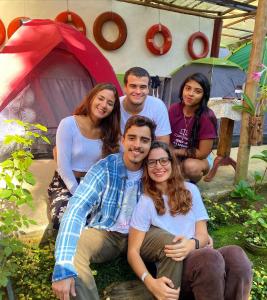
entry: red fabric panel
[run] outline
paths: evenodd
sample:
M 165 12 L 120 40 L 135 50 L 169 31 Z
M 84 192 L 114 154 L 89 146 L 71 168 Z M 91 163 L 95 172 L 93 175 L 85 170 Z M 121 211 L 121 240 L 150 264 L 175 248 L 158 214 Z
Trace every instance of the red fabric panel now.
M 28 76 L 38 63 L 50 53 L 56 47 L 64 49 L 74 55 L 89 72 L 95 82 L 110 82 L 115 84 L 118 90 L 120 95 L 122 95 L 122 91 L 112 67 L 108 61 L 97 48 L 97 47 L 76 29 L 68 25 L 48 20 L 38 20 L 36 19 L 24 24 L 16 31 L 0 53 L 0 112 L 29 82 Z

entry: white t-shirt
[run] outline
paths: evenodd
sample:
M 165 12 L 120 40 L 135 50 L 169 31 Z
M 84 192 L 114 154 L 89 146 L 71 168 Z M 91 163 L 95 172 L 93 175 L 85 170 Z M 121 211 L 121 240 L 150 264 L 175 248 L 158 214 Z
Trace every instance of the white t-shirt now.
M 137 198 L 138 194 L 138 190 L 143 171 L 141 168 L 140 170 L 136 171 L 131 171 L 127 170 L 127 178 L 125 186 L 124 199 L 123 197 L 122 206 L 120 212 L 115 224 L 108 230 L 112 231 L 116 231 L 121 233 L 128 234 L 132 214 L 138 200 Z
M 157 125 L 155 133 L 157 137 L 159 136 L 163 136 L 168 135 L 171 133 L 171 129 L 169 119 L 168 112 L 166 107 L 164 103 L 161 99 L 148 95 L 145 100 L 144 108 L 143 109 L 138 115 L 145 116 L 153 120 L 156 124 Z M 125 111 L 125 110 L 123 106 L 123 101 L 126 96 L 122 96 L 121 98 L 120 96 L 121 110 L 121 131 L 123 134 L 125 126 L 125 125 L 127 121 L 132 115 Z
M 151 225 L 158 227 L 167 231 L 171 233 L 176 236 L 179 235 L 186 236 L 184 237 L 189 238 L 194 237 L 195 233 L 195 222 L 202 220 L 209 220 L 208 215 L 204 205 L 199 191 L 197 187 L 193 184 L 186 182 L 185 184 L 187 189 L 191 192 L 192 196 L 192 207 L 188 213 L 184 215 L 180 214 L 172 216 L 169 211 L 169 207 L 167 201 L 167 196 L 163 196 L 166 209 L 165 215 L 158 215 L 156 209 L 152 200 L 149 196 L 143 195 L 136 206 L 133 213 L 131 221 L 130 226 L 138 230 L 146 232 L 148 231 Z

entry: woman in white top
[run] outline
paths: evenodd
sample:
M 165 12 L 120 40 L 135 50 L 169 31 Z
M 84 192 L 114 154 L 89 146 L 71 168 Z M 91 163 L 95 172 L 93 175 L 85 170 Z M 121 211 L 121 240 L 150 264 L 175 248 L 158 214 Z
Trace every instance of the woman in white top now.
M 154 141 L 144 167 L 143 182 L 144 194 L 137 204 L 133 213 L 130 225 L 128 249 L 128 261 L 137 275 L 156 298 L 162 300 L 168 299 L 199 300 L 247 299 L 251 285 L 251 265 L 244 252 L 240 247 L 234 246 L 223 247 L 217 250 L 207 247 L 208 241 L 207 222 L 208 216 L 197 187 L 193 184 L 184 181 L 175 156 L 167 144 L 159 141 Z M 155 279 L 148 271 L 144 261 L 157 263 L 157 275 Z
M 73 194 L 77 187 L 81 178 L 85 175 L 92 165 L 102 158 L 112 153 L 119 152 L 120 126 L 120 106 L 118 94 L 116 88 L 113 84 L 105 83 L 97 85 L 87 94 L 82 102 L 75 110 L 73 115 L 62 119 L 58 127 L 56 137 L 56 158 L 58 167 L 56 172 L 48 189 L 48 193 L 50 202 L 51 219 L 54 229 L 59 229 L 60 221 L 67 205 L 69 197 Z

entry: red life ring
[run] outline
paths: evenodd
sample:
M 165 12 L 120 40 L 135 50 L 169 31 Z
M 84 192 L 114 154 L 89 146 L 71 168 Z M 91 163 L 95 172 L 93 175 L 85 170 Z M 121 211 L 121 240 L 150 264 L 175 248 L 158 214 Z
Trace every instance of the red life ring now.
M 93 31 L 94 37 L 99 46 L 106 50 L 115 50 L 121 47 L 124 43 L 127 37 L 127 27 L 122 17 L 116 13 L 112 12 L 105 12 L 101 14 L 95 19 L 93 26 Z M 110 21 L 114 22 L 117 26 L 119 31 L 119 35 L 115 41 L 111 42 L 105 39 L 102 33 L 103 24 L 107 22 Z
M 9 23 L 7 30 L 7 35 L 9 39 L 19 27 L 22 26 L 22 21 L 25 20 L 30 20 L 30 18 L 26 17 L 18 17 L 14 19 Z
M 158 55 L 163 55 L 168 52 L 172 45 L 172 37 L 171 33 L 167 27 L 161 24 L 156 24 L 149 28 L 149 29 L 146 34 L 146 43 L 147 47 L 153 54 Z M 164 39 L 163 45 L 159 47 L 156 44 L 155 46 L 154 39 L 155 35 L 159 33 L 162 34 L 162 35 Z
M 85 24 L 80 16 L 73 12 L 69 11 L 64 11 L 56 16 L 55 21 L 63 23 L 72 25 L 73 26 L 79 31 L 85 35 L 86 35 L 86 28 Z
M 4 24 L 0 18 L 0 46 L 5 42 L 6 36 L 6 32 Z
M 200 32 L 194 32 L 190 37 L 187 44 L 188 52 L 192 59 L 198 59 L 203 58 L 207 56 L 209 52 L 209 41 L 207 37 L 204 33 Z M 194 42 L 196 39 L 200 39 L 203 43 L 203 49 L 202 53 L 198 54 L 195 54 L 193 47 Z

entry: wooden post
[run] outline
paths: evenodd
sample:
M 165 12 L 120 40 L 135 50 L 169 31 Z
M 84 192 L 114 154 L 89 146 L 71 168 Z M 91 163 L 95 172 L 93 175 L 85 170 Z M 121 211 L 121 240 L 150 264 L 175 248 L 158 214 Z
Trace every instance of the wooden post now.
M 267 0 L 259 0 L 255 20 L 255 24 L 253 36 L 252 41 L 252 49 L 250 57 L 250 61 L 248 70 L 246 86 L 245 92 L 252 101 L 254 103 L 255 103 L 257 83 L 253 80 L 251 76 L 252 72 L 257 71 L 257 67 L 262 61 L 264 46 L 265 37 L 267 32 Z M 235 179 L 235 183 L 239 182 L 242 179 L 247 179 L 248 167 L 250 151 L 249 138 L 249 114 L 243 111 L 242 116 L 242 120 L 238 153 L 237 160 L 237 165 Z
M 223 21 L 220 19 L 216 19 L 214 22 L 214 27 L 213 32 L 212 43 L 210 56 L 213 57 L 219 57 L 220 44 L 221 38 L 222 29 Z

